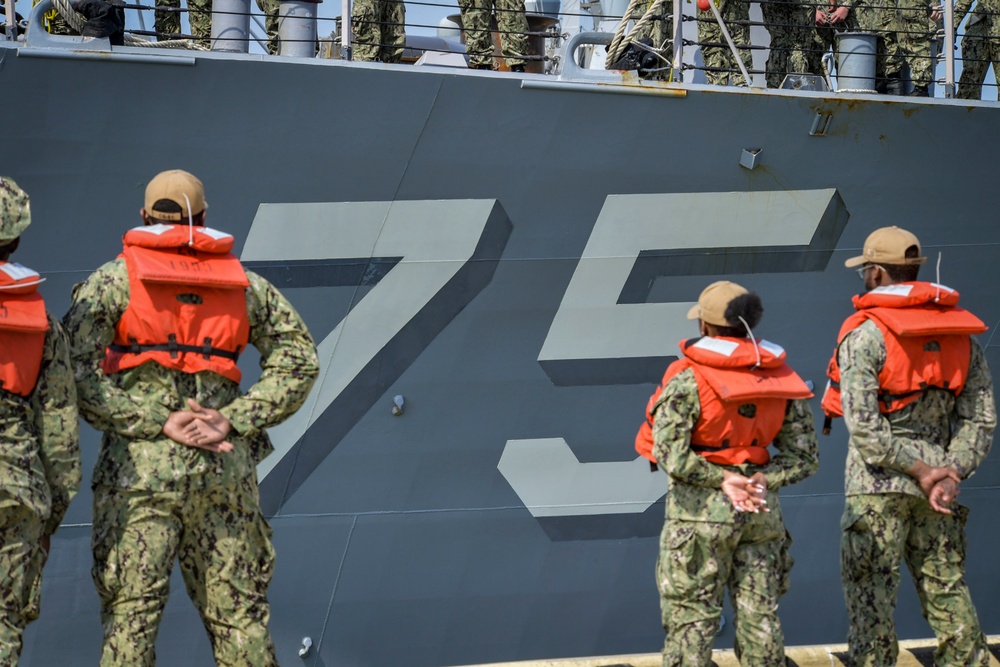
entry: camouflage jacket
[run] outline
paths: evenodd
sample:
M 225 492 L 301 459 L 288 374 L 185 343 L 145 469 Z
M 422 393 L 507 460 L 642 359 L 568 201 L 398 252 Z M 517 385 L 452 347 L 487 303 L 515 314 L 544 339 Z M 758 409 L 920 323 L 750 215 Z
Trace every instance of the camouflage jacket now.
M 80 485 L 81 473 L 77 395 L 69 360 L 69 349 L 65 333 L 59 322 L 48 314 L 49 330 L 45 336 L 41 369 L 34 391 L 26 398 L 0 390 L 0 441 L 3 445 L 0 455 L 1 508 L 9 502 L 29 506 L 45 523 L 45 534 L 53 534 L 58 527 Z
M 673 519 L 731 523 L 737 521 L 738 514 L 722 491 L 723 471 L 727 469 L 748 476 L 761 471 L 768 481 L 767 501 L 773 511 L 780 512 L 777 489 L 808 477 L 818 469 L 819 455 L 813 416 L 806 400 L 789 400 L 782 427 L 772 445 L 777 451 L 766 465 L 724 466 L 712 463 L 691 449 L 691 432 L 701 413 L 697 382 L 693 372 L 689 367 L 666 383 L 656 406 L 653 431 L 654 443 L 653 453 L 662 468 L 667 472 L 669 481 L 666 516 Z
M 297 312 L 270 282 L 247 270 L 246 304 L 250 327 L 249 342 L 260 351 L 261 377 L 244 395 L 237 383 L 211 372 L 188 374 L 151 362 L 106 377 L 99 366 L 129 299 L 129 280 L 124 260 L 119 258 L 102 266 L 85 281 L 74 288 L 72 304 L 63 321 L 71 341 L 71 361 L 74 367 L 82 417 L 104 435 L 92 483 L 155 491 L 180 491 L 193 485 L 230 484 L 252 472 L 255 465 L 272 450 L 265 429 L 284 421 L 302 405 L 319 372 L 316 346 Z M 187 409 L 186 398 L 193 398 L 205 407 L 218 409 L 233 425 L 229 439 L 235 449 L 226 455 L 183 446 L 162 435 L 162 427 L 172 411 Z
M 997 419 L 991 376 L 982 348 L 973 340 L 968 378 L 961 394 L 957 397 L 946 391 L 932 389 L 915 402 L 897 411 L 886 414 L 880 413 L 877 399 L 878 375 L 887 359 L 883 335 L 872 321 L 866 321 L 843 339 L 837 353 L 841 376 L 841 392 L 844 417 L 849 436 L 845 477 L 846 495 L 903 493 L 924 497 L 917 482 L 906 473 L 918 459 L 932 466 L 954 466 L 964 478 L 971 475 L 989 452 Z

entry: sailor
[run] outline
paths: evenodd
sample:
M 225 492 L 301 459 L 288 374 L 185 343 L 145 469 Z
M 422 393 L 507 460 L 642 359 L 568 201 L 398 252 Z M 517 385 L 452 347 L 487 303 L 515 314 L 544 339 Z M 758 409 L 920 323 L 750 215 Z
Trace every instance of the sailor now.
M 48 554 L 50 542 L 79 487 L 81 476 L 76 395 L 66 336 L 60 323 L 48 313 L 37 287 L 42 280 L 37 272 L 9 260 L 31 220 L 28 196 L 10 178 L 0 177 L 0 443 L 0 488 L 3 494 L 0 503 L 0 575 L 2 579 L 3 618 L 0 622 L 0 665 L 17 665 L 25 626 L 38 617 L 42 569 Z
M 354 36 L 352 48 L 352 59 L 360 61 L 379 61 L 385 63 L 400 63 L 406 42 L 405 29 L 405 4 L 403 0 L 354 0 L 352 7 L 352 29 Z
M 982 99 L 982 85 L 992 62 L 995 76 L 1000 69 L 1000 5 L 996 0 L 977 0 L 975 9 L 970 11 L 973 0 L 959 0 L 956 4 L 954 14 L 954 26 L 956 36 L 960 24 L 968 13 L 969 17 L 961 42 L 962 56 L 962 69 L 956 96 L 961 99 Z
M 710 666 L 712 646 L 719 627 L 725 588 L 729 589 L 735 612 L 736 645 L 745 665 L 777 665 L 785 663 L 782 631 L 777 612 L 779 600 L 787 590 L 792 561 L 788 553 L 791 541 L 782 520 L 778 489 L 806 478 L 818 469 L 818 451 L 812 414 L 806 399 L 813 395 L 808 386 L 787 366 L 783 348 L 751 334 L 764 311 L 759 297 L 736 284 L 724 280 L 707 286 L 687 317 L 699 320 L 700 337 L 680 342 L 681 358 L 669 366 L 647 412 L 652 439 L 637 437 L 637 450 L 666 471 L 669 485 L 656 574 L 666 638 L 663 651 L 663 666 Z M 777 452 L 772 458 L 767 445 L 772 444 Z
M 747 86 L 736 60 L 710 7 L 708 2 L 714 2 L 729 34 L 738 50 L 739 57 L 748 73 L 753 67 L 750 47 L 749 7 L 751 3 L 747 0 L 698 0 L 698 39 L 702 46 L 706 80 L 708 84 Z
M 851 665 L 894 665 L 899 651 L 893 621 L 903 559 L 913 577 L 924 616 L 939 639 L 935 665 L 988 666 L 990 654 L 964 579 L 966 508 L 954 504 L 960 482 L 972 475 L 988 453 L 997 419 L 991 376 L 981 347 L 970 337 L 987 329 L 977 317 L 958 307 L 959 293 L 940 284 L 916 281 L 920 265 L 925 262 L 917 236 L 896 226 L 875 230 L 865 241 L 862 255 L 845 261 L 847 268 L 857 267 L 867 292 L 853 298 L 856 312 L 843 323 L 829 369 L 830 383 L 822 403 L 828 418 L 842 413 L 849 437 L 846 464 L 846 504 L 842 522 L 841 562 L 843 583 L 850 625 L 848 640 Z
M 812 4 L 804 4 L 796 0 L 766 0 L 760 4 L 766 29 L 770 36 L 770 44 L 766 67 L 766 75 L 767 87 L 779 89 L 787 74 L 798 73 L 806 73 L 819 74 L 818 55 L 811 52 L 815 30 L 810 17 Z
M 495 18 L 503 55 L 507 66 L 513 72 L 524 72 L 526 61 L 523 57 L 529 54 L 528 31 L 524 0 L 458 0 L 463 28 L 466 36 L 466 49 L 469 56 L 469 68 L 475 69 L 493 70 L 493 55 L 494 47 L 490 31 L 491 21 L 491 12 L 495 12 Z
M 160 173 L 148 183 L 141 215 L 144 224 L 125 233 L 123 254 L 101 267 L 75 289 L 71 307 L 65 318 L 83 418 L 104 434 L 93 476 L 93 575 L 100 599 L 104 639 L 101 665 L 154 665 L 157 630 L 167 601 L 170 573 L 178 559 L 188 593 L 208 630 L 217 665 L 277 666 L 268 624 L 267 591 L 274 565 L 271 530 L 260 511 L 255 466 L 272 449 L 264 430 L 286 419 L 302 405 L 319 371 L 315 346 L 299 314 L 269 282 L 244 268 L 232 252 L 233 236 L 204 226 L 207 209 L 202 182 L 188 172 L 175 170 Z M 260 351 L 261 378 L 243 394 L 236 359 L 249 342 Z

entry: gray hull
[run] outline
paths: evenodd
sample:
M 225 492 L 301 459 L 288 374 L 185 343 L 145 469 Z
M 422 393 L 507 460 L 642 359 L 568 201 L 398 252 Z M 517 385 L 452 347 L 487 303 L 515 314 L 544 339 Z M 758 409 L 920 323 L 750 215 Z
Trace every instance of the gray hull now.
M 591 86 L 578 90 L 523 87 L 542 78 L 325 62 L 223 57 L 66 57 L 64 52 L 0 49 L 0 80 L 10 93 L 0 117 L 9 129 L 0 173 L 13 175 L 31 195 L 34 221 L 16 258 L 49 277 L 43 291 L 53 311 L 65 312 L 72 285 L 120 251 L 120 236 L 138 221 L 145 181 L 163 168 L 185 168 L 205 180 L 210 224 L 245 240 L 241 258 L 279 285 L 305 317 L 323 352 L 324 376 L 303 413 L 273 433 L 279 453 L 260 468 L 262 501 L 273 527 L 278 563 L 271 589 L 271 626 L 283 665 L 434 667 L 506 660 L 657 651 L 663 638 L 653 574 L 666 480 L 636 459 L 632 443 L 649 394 L 682 338 L 696 332 L 679 314 L 707 282 L 730 277 L 762 294 L 767 311 L 758 333 L 784 346 L 795 369 L 821 389 L 835 334 L 861 284 L 843 265 L 874 227 L 895 223 L 915 231 L 932 258 L 943 252 L 941 281 L 962 291 L 962 303 L 994 328 L 1000 319 L 995 208 L 985 178 L 1000 143 L 1000 108 L 988 105 L 685 87 L 686 96 L 639 95 Z M 820 473 L 783 493 L 784 518 L 795 541 L 792 587 L 781 608 L 789 645 L 843 642 L 847 628 L 839 577 L 839 533 L 846 435 L 841 424 L 822 444 Z M 24 665 L 97 664 L 101 634 L 97 598 L 89 577 L 91 496 L 87 479 L 54 543 L 45 574 L 42 615 L 25 636 Z M 962 501 L 970 507 L 968 577 L 986 632 L 1000 633 L 1000 580 L 992 566 L 999 541 L 991 525 L 1000 475 L 993 455 L 963 488 Z M 160 665 L 211 665 L 210 645 L 177 576 L 157 647 Z M 903 584 L 897 617 L 901 638 L 930 636 L 911 585 Z M 84 426 L 84 468 L 92 467 L 100 439 Z M 753 171 L 739 165 L 743 149 L 762 149 Z M 1000 369 L 1000 346 L 982 337 L 992 367 Z M 832 115 L 824 137 L 811 135 L 818 114 Z M 306 635 L 315 645 L 303 661 L 296 654 Z M 402 416 L 390 414 L 396 395 L 406 398 Z M 727 622 L 718 646 L 732 646 L 732 627 Z

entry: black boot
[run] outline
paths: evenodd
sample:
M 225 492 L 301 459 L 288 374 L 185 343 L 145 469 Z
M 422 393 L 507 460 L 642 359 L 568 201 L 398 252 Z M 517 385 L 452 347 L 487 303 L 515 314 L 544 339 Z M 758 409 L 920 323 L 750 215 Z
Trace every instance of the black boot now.
M 905 95 L 905 83 L 901 78 L 899 74 L 888 75 L 886 85 L 886 94 L 900 96 Z
M 510 66 L 510 72 L 520 73 L 524 73 L 525 71 L 525 66 L 522 64 L 517 64 Z
M 909 94 L 909 96 L 916 97 L 929 97 L 928 85 L 915 85 L 913 89 Z

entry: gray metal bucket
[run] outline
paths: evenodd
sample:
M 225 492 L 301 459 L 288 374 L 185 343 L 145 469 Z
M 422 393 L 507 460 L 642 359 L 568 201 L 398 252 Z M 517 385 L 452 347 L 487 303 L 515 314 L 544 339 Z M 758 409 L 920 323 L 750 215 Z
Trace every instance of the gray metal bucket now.
M 869 33 L 851 32 L 838 35 L 837 66 L 837 92 L 843 91 L 864 92 L 875 92 L 876 53 L 877 35 Z

